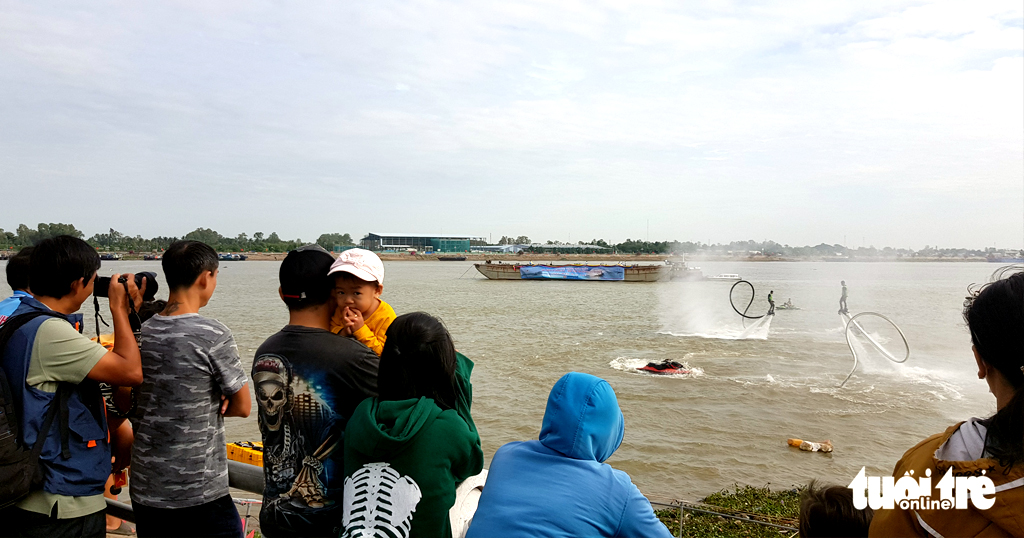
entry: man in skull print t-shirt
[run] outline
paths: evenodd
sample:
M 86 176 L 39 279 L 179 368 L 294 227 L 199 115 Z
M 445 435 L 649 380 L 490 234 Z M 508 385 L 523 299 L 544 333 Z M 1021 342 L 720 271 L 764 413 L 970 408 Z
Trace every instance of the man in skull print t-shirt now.
M 377 355 L 356 340 L 330 333 L 330 319 L 335 307 L 332 294 L 333 282 L 326 276 L 334 257 L 318 247 L 304 247 L 290 253 L 283 262 L 280 270 L 281 296 L 289 310 L 289 324 L 265 341 L 257 350 L 252 369 L 252 378 L 258 406 L 259 423 L 264 443 L 263 459 L 265 480 L 264 501 L 260 516 L 261 532 L 271 538 L 290 536 L 338 536 L 334 529 L 339 523 L 344 479 L 343 434 L 352 411 L 364 398 L 376 396 Z

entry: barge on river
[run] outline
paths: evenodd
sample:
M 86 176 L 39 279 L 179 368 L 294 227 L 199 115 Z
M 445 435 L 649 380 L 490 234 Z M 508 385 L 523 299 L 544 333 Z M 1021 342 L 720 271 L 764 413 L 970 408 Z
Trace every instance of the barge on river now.
M 646 265 L 636 264 L 631 265 L 619 264 L 527 264 L 489 263 L 473 264 L 481 274 L 492 280 L 577 280 L 643 282 L 653 282 L 669 279 L 671 271 L 668 266 L 657 264 Z

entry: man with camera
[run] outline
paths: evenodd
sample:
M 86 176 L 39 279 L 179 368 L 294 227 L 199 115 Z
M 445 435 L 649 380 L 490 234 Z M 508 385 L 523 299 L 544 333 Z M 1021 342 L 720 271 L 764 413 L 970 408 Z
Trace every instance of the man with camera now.
M 11 333 L 6 346 L 0 350 L 0 364 L 10 385 L 22 446 L 33 448 L 38 439 L 44 439 L 38 461 L 44 479 L 14 505 L 0 513 L 4 533 L 16 536 L 67 537 L 105 536 L 103 487 L 111 471 L 111 457 L 98 382 L 134 387 L 143 381 L 140 354 L 129 319 L 130 299 L 136 308 L 141 304 L 146 286 L 145 278 L 138 285 L 133 274 L 113 275 L 106 290 L 116 339 L 112 352 L 85 337 L 72 324 L 74 314 L 93 293 L 100 260 L 95 250 L 79 238 L 60 236 L 38 243 L 30 258 L 32 297 L 26 297 L 0 332 Z M 51 427 L 45 427 L 48 415 Z

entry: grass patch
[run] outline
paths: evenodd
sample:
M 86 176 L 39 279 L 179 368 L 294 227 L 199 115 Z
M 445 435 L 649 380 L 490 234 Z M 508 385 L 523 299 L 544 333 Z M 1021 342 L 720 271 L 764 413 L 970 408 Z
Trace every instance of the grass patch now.
M 725 490 L 713 494 L 701 500 L 700 505 L 706 509 L 736 515 L 764 516 L 765 520 L 778 524 L 796 527 L 799 513 L 799 499 L 802 488 L 773 492 L 767 487 L 761 488 L 737 485 L 732 492 Z M 698 538 L 712 537 L 777 538 L 784 536 L 794 536 L 795 532 L 711 514 L 707 514 L 682 510 L 682 530 L 680 534 L 680 511 L 677 507 L 656 510 L 656 514 L 674 536 Z

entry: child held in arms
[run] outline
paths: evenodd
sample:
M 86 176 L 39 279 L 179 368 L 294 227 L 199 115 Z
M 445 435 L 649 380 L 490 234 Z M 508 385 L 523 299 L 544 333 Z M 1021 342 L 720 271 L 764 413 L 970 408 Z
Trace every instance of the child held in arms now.
M 386 339 L 386 331 L 396 317 L 396 313 L 389 304 L 379 298 L 383 290 L 384 266 L 379 257 L 372 252 L 362 249 L 350 249 L 343 252 L 330 268 L 329 274 L 335 276 L 334 291 L 337 301 L 337 309 L 331 321 L 331 331 L 337 334 L 353 337 L 380 356 Z

